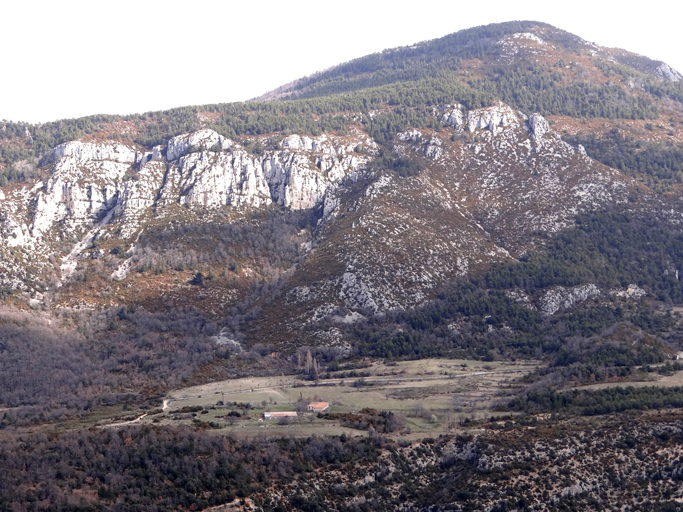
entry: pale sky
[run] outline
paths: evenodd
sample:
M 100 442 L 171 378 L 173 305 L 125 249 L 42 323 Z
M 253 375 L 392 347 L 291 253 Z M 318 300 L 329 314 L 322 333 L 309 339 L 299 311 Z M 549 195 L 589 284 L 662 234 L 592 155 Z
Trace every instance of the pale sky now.
M 438 37 L 474 26 L 513 20 L 544 21 L 602 46 L 623 48 L 665 62 L 683 73 L 679 15 L 668 1 L 652 0 L 631 10 L 626 2 L 573 0 L 560 3 L 546 0 L 467 2 L 422 0 L 417 2 L 345 0 L 341 2 L 283 1 L 212 1 L 176 2 L 149 0 L 105 2 L 64 0 L 5 2 L 0 9 L 3 72 L 0 81 L 0 118 L 15 121 L 42 122 L 102 113 L 129 114 L 182 106 L 247 100 L 300 77 L 367 54 Z

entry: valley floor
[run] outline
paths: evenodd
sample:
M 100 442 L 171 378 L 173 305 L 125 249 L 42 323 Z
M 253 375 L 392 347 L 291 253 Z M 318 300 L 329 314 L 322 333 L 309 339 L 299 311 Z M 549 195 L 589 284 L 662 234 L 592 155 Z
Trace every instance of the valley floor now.
M 298 402 L 327 401 L 330 405 L 327 413 L 342 415 L 359 413 L 365 409 L 393 412 L 405 418 L 405 428 L 401 430 L 401 435 L 416 438 L 426 435 L 437 435 L 451 431 L 466 418 L 484 418 L 493 401 L 520 388 L 519 378 L 538 367 L 537 363 L 529 361 L 484 363 L 480 361 L 440 359 L 424 359 L 391 363 L 376 362 L 364 368 L 350 372 L 335 372 L 327 379 L 314 382 L 301 380 L 299 376 L 288 376 L 234 379 L 181 389 L 168 393 L 164 412 L 143 420 L 160 424 L 180 424 L 200 420 L 204 422 L 217 422 L 221 429 L 247 436 L 266 432 L 270 435 L 291 434 L 299 436 L 352 434 L 347 427 L 343 427 L 339 422 L 322 419 L 313 413 L 304 412 L 288 425 L 279 425 L 277 421 L 262 421 L 262 413 L 268 411 L 296 411 Z M 240 410 L 239 404 L 250 404 L 250 409 L 242 409 L 246 414 L 231 425 L 226 420 L 226 414 L 232 410 Z M 203 415 L 188 411 L 198 408 L 207 410 Z
M 123 412 L 116 408 L 109 413 L 93 417 L 84 423 L 104 428 L 114 428 L 136 423 L 172 426 L 187 425 L 210 426 L 214 431 L 249 438 L 257 436 L 363 435 L 367 435 L 369 417 L 382 411 L 390 412 L 401 418 L 401 427 L 385 434 L 401 439 L 419 439 L 458 432 L 501 414 L 494 409 L 525 389 L 524 377 L 542 366 L 536 361 L 488 362 L 435 358 L 391 363 L 375 362 L 362 369 L 332 374 L 330 378 L 317 381 L 306 381 L 295 375 L 224 380 L 175 390 L 168 393 L 160 408 L 140 414 Z M 683 370 L 670 375 L 636 372 L 627 381 L 591 384 L 569 389 L 590 390 L 653 386 L 667 388 L 683 385 Z M 264 420 L 264 412 L 298 411 L 298 417 L 286 421 Z M 323 400 L 331 405 L 323 415 L 306 411 L 307 403 Z M 547 418 L 550 414 L 536 414 L 537 418 Z M 506 416 L 516 416 L 519 412 L 508 412 Z

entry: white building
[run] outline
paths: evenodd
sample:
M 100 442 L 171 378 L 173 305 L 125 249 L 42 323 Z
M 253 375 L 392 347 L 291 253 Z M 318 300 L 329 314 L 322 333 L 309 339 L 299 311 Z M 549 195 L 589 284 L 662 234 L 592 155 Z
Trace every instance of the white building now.
M 288 418 L 297 417 L 297 412 L 291 411 L 285 411 L 281 412 L 264 412 L 264 420 L 271 420 L 283 418 Z

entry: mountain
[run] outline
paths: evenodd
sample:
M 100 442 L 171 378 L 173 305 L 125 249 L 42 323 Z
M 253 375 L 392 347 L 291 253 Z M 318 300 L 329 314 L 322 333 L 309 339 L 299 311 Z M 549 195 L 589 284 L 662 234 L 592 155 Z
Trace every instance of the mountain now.
M 449 355 L 494 359 L 522 356 L 564 357 L 564 342 L 577 336 L 607 342 L 601 331 L 621 322 L 633 326 L 618 350 L 622 355 L 638 328 L 656 337 L 637 357 L 662 358 L 682 347 L 669 310 L 683 299 L 679 278 L 682 211 L 680 202 L 683 165 L 683 87 L 680 74 L 665 64 L 622 50 L 603 48 L 546 24 L 524 21 L 478 27 L 433 40 L 364 57 L 293 82 L 250 102 L 189 107 L 131 116 L 98 116 L 38 125 L 5 122 L 1 128 L 0 281 L 4 305 L 12 311 L 33 310 L 63 323 L 94 343 L 137 339 L 140 319 L 191 311 L 207 357 L 188 368 L 194 380 L 227 372 L 218 353 L 228 348 L 293 354 L 302 347 L 317 347 L 331 358 L 347 355 L 400 356 Z M 187 331 L 167 332 L 161 322 L 144 328 L 180 343 Z M 584 362 L 595 356 L 579 351 Z
M 591 509 L 680 510 L 681 480 L 683 311 L 683 79 L 667 64 L 622 50 L 603 48 L 544 23 L 520 21 L 473 28 L 438 39 L 363 57 L 292 82 L 249 102 L 188 107 L 129 116 L 94 116 L 42 124 L 0 122 L 0 510 L 586 510 Z M 276 423 L 259 416 L 270 410 L 289 412 Z M 310 402 L 328 402 L 322 413 L 308 413 Z

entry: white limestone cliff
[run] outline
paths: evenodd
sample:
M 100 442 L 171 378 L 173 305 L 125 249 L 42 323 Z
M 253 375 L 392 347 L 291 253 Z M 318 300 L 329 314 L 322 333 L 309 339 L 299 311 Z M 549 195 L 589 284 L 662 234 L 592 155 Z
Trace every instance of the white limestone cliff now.
M 182 157 L 178 162 L 170 164 L 170 172 L 180 174 L 179 191 L 171 190 L 173 203 L 179 201 L 181 205 L 197 205 L 207 207 L 214 207 L 227 205 L 259 207 L 271 203 L 269 189 L 260 163 L 243 150 L 227 153 L 195 152 Z
M 135 162 L 138 152 L 134 147 L 113 142 L 104 142 L 100 143 L 92 142 L 71 141 L 60 145 L 54 148 L 42 161 L 40 165 L 46 165 L 64 157 L 73 157 L 78 160 L 87 161 L 99 161 L 108 160 L 123 163 L 131 164 Z
M 15 189 L 10 197 L 0 196 L 0 238 L 2 245 L 28 247 L 47 258 L 56 242 L 63 239 L 93 238 L 110 224 L 116 226 L 118 237 L 130 238 L 149 220 L 163 215 L 172 206 L 211 208 L 230 206 L 241 208 L 256 208 L 276 204 L 295 209 L 312 208 L 322 203 L 326 193 L 347 178 L 354 178 L 371 156 L 353 151 L 360 144 L 373 147 L 364 135 L 358 139 L 327 136 L 312 137 L 288 136 L 281 143 L 282 149 L 267 151 L 260 155 L 251 154 L 238 144 L 211 130 L 205 129 L 171 138 L 165 146 L 157 146 L 150 152 L 127 143 L 73 141 L 57 146 L 40 163 L 48 167 L 49 179 L 30 188 Z M 75 246 L 76 254 L 70 254 L 67 274 L 84 245 L 82 240 Z
M 130 165 L 129 163 L 110 160 L 81 160 L 79 156 L 65 156 L 58 159 L 53 166 L 51 177 L 38 189 L 33 197 L 35 204 L 35 211 L 31 220 L 30 229 L 33 238 L 39 239 L 51 229 L 55 223 L 62 222 L 66 227 L 77 230 L 101 216 L 103 212 L 115 206 L 118 194 L 123 185 L 123 178 Z
M 315 138 L 293 134 L 283 139 L 281 145 L 283 149 L 288 149 L 292 151 L 304 151 L 320 153 L 342 155 L 353 152 L 357 144 L 333 144 L 327 135 L 324 134 Z
M 162 187 L 166 173 L 166 163 L 158 160 L 152 160 L 143 165 L 136 175 L 137 179 L 127 180 L 123 186 L 123 190 L 118 194 L 116 204 L 113 211 L 113 217 L 117 219 L 121 225 L 121 238 L 127 238 L 133 235 L 137 228 L 143 221 L 146 216 L 152 216 L 154 207 L 157 203 L 158 194 Z
M 464 125 L 465 118 L 464 111 L 464 106 L 457 104 L 453 106 L 449 105 L 445 105 L 445 111 L 442 117 L 442 122 L 451 126 L 456 129 L 461 129 Z

